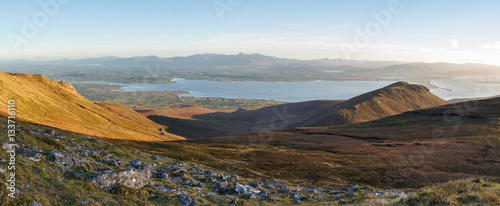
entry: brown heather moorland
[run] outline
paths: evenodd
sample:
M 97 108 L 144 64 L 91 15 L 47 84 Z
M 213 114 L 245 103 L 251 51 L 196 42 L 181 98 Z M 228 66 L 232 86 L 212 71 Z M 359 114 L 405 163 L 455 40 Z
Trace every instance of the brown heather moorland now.
M 430 109 L 409 112 L 368 122 L 350 125 L 330 127 L 308 127 L 236 136 L 175 142 L 155 142 L 143 143 L 131 141 L 108 140 L 116 144 L 166 155 L 179 159 L 203 163 L 222 170 L 234 172 L 244 176 L 267 178 L 278 178 L 302 184 L 323 185 L 361 184 L 389 188 L 417 188 L 447 181 L 472 177 L 485 177 L 498 181 L 500 176 L 500 125 L 498 109 L 500 105 L 500 98 L 443 106 Z M 476 105 L 474 108 L 466 105 Z

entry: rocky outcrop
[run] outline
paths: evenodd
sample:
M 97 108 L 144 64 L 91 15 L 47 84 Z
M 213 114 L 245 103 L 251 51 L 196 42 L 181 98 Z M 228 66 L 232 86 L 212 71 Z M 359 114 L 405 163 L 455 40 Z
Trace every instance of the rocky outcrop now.
M 50 157 L 52 157 L 55 163 L 64 167 L 79 166 L 84 166 L 85 164 L 86 159 L 82 157 L 74 157 L 69 154 L 58 152 L 60 151 L 52 151 L 50 155 Z

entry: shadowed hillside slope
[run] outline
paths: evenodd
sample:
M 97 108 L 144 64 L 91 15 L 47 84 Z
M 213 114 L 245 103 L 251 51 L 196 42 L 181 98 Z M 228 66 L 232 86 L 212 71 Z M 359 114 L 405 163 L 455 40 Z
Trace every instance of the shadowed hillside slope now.
M 171 132 L 192 139 L 199 139 L 222 136 L 235 135 L 305 126 L 328 126 L 341 125 L 369 121 L 410 111 L 443 105 L 449 103 L 434 95 L 424 86 L 411 84 L 404 82 L 398 82 L 383 88 L 372 91 L 345 101 L 337 100 L 325 100 L 283 104 L 255 110 L 240 110 L 232 113 L 224 112 L 216 112 L 198 113 L 188 117 L 180 117 L 176 112 L 164 110 L 149 110 L 143 114 L 158 124 L 169 125 Z M 198 107 L 186 107 L 184 113 L 188 114 L 191 109 L 199 111 Z
M 145 118 L 143 118 L 132 110 L 122 106 L 110 104 L 103 104 L 97 105 L 77 93 L 70 83 L 64 82 L 57 82 L 40 75 L 17 74 L 5 73 L 0 72 L 0 115 L 7 116 L 7 107 L 8 101 L 12 99 L 16 101 L 16 117 L 17 119 L 46 125 L 83 134 L 111 138 L 149 141 L 168 140 L 179 140 L 183 138 L 176 135 L 168 134 L 163 135 L 157 130 L 165 126 L 158 125 Z

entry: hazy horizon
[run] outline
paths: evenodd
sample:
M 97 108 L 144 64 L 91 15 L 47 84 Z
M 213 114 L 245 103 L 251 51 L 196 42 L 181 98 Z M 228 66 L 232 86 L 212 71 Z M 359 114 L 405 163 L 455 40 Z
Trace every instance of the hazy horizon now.
M 161 57 L 189 56 L 196 54 L 222 54 L 257 53 L 271 56 L 304 60 L 328 58 L 334 59 L 413 62 L 481 63 L 500 66 L 500 61 L 497 57 L 500 52 L 500 29 L 494 26 L 500 19 L 496 9 L 500 5 L 499 1 L 422 1 L 398 0 L 356 1 L 351 2 L 322 0 L 314 2 L 294 1 L 262 1 L 228 0 L 167 2 L 145 2 L 125 1 L 115 2 L 55 0 L 41 0 L 20 2 L 5 2 L 1 20 L 3 26 L 0 30 L 4 35 L 0 43 L 0 56 L 5 60 L 27 59 L 32 60 L 76 59 L 111 56 L 126 57 L 155 55 Z

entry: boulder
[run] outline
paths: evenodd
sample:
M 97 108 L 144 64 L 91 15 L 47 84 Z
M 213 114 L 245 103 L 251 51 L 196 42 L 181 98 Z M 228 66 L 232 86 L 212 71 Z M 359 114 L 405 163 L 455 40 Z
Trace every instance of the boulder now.
M 89 180 L 98 188 L 108 190 L 118 185 L 122 185 L 130 188 L 137 189 L 142 188 L 148 184 L 152 175 L 151 171 L 147 169 L 142 169 L 130 168 L 132 169 L 103 173 L 90 177 Z

